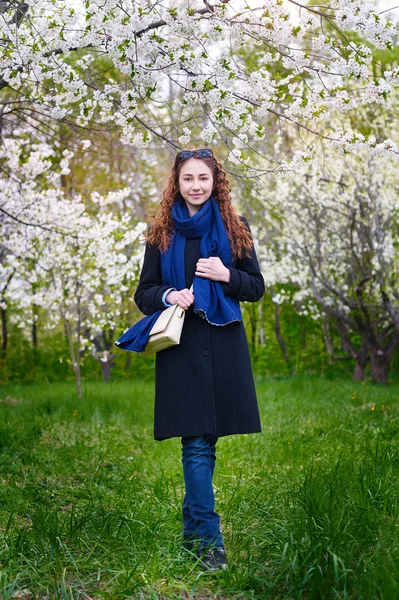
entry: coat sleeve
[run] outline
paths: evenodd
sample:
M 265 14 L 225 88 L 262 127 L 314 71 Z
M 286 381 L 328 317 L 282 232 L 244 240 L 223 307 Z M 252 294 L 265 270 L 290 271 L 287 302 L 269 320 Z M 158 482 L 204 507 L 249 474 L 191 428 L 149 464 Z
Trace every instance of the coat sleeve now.
M 244 301 L 255 302 L 260 300 L 264 294 L 265 290 L 264 280 L 261 272 L 254 247 L 253 245 L 250 256 L 245 256 L 237 260 L 235 267 L 229 267 L 230 273 L 230 283 L 222 283 L 222 287 L 226 295 L 236 298 L 239 301 Z M 249 231 L 250 229 L 248 222 L 244 217 L 240 217 Z
M 162 299 L 164 292 L 170 289 L 171 285 L 162 285 L 161 264 L 161 258 L 159 249 L 154 245 L 147 242 L 146 245 L 144 260 L 140 276 L 139 283 L 134 296 L 134 300 L 140 311 L 147 315 L 155 313 L 157 310 L 161 310 L 165 308 Z

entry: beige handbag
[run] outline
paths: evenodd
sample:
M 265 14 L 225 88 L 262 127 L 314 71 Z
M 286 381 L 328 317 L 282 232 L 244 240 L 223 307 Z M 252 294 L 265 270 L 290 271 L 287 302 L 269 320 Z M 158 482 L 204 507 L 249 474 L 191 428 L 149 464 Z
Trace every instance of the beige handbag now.
M 147 355 L 155 353 L 180 343 L 181 334 L 184 322 L 185 314 L 186 311 L 178 305 L 173 305 L 163 310 L 151 329 L 144 353 Z M 192 285 L 189 291 L 192 291 L 193 287 Z
M 179 344 L 185 315 L 185 310 L 178 305 L 174 305 L 163 310 L 151 329 L 144 353 L 149 354 L 155 353 L 177 344 Z

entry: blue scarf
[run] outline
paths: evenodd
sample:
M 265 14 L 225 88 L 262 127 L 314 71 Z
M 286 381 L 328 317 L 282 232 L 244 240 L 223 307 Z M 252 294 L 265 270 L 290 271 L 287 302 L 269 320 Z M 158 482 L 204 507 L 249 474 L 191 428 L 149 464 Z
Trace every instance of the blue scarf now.
M 172 215 L 175 233 L 169 246 L 165 253 L 161 253 L 162 284 L 174 287 L 179 290 L 186 288 L 185 277 L 185 249 L 186 239 L 200 237 L 200 253 L 203 258 L 218 256 L 226 267 L 232 266 L 232 255 L 228 238 L 216 199 L 212 196 L 201 208 L 197 213 L 190 217 L 184 200 L 180 198 L 172 205 Z M 193 282 L 194 304 L 194 312 L 208 321 L 212 325 L 223 326 L 235 321 L 242 321 L 242 317 L 239 302 L 235 299 L 225 295 L 220 282 L 210 280 L 196 275 Z M 123 349 L 143 353 L 152 327 L 162 311 L 161 310 L 143 318 L 118 339 L 115 344 Z

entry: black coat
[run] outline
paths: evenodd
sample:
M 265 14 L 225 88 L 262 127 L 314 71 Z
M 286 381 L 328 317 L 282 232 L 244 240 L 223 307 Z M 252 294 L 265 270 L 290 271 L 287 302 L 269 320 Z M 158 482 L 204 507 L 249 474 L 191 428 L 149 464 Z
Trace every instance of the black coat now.
M 218 437 L 232 434 L 261 432 L 256 395 L 247 340 L 243 323 L 236 322 L 223 326 L 210 325 L 207 321 L 194 313 L 192 305 L 186 312 L 180 345 L 163 350 L 156 354 L 154 437 L 158 440 L 174 437 L 209 435 Z M 151 314 L 163 308 L 162 295 L 170 286 L 162 285 L 160 252 L 156 246 L 147 243 L 140 281 L 135 294 L 135 303 L 144 314 Z M 250 256 L 235 260 L 230 270 L 230 284 L 222 283 L 225 294 L 243 301 L 256 302 L 264 295 L 264 283 L 254 248 Z M 186 239 L 185 254 L 185 268 L 186 288 L 190 287 L 194 277 L 196 264 L 200 256 L 200 238 Z

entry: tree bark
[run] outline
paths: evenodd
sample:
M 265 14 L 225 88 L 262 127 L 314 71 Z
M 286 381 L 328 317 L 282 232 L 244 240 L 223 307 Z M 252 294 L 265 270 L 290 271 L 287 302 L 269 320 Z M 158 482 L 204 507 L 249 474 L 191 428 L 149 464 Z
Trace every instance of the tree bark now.
M 109 381 L 111 378 L 111 370 L 112 368 L 115 355 L 111 355 L 105 360 L 100 359 L 100 360 L 102 371 L 102 375 L 103 381 Z
M 32 324 L 32 346 L 33 348 L 37 348 L 37 325 L 35 320 Z
M 366 369 L 369 356 L 368 348 L 365 342 L 362 341 L 361 347 L 356 357 L 356 362 L 352 377 L 353 381 L 364 381 L 366 374 Z
M 321 324 L 322 330 L 325 347 L 329 358 L 329 363 L 332 364 L 334 357 L 334 350 L 332 338 L 331 334 L 329 321 L 326 313 L 322 312 Z
M 8 341 L 7 315 L 7 309 L 6 309 L 2 307 L 1 310 L 2 341 L 2 345 L 1 350 L 2 350 L 2 354 L 4 357 L 6 356 Z
M 101 336 L 96 336 L 92 341 L 96 351 L 96 354 L 92 357 L 101 363 L 102 375 L 103 382 L 111 379 L 111 371 L 114 364 L 115 354 L 109 352 L 111 348 L 113 348 L 114 331 L 112 328 L 108 333 L 104 330 L 102 331 Z M 127 362 L 125 367 L 126 371 L 130 365 L 131 353 L 127 352 Z M 85 333 L 88 337 L 88 332 Z
M 4 358 L 6 355 L 8 343 L 8 335 L 7 312 L 7 308 L 1 307 L 1 316 L 2 338 L 2 343 L 1 352 Z M 9 274 L 9 275 L 7 280 L 1 291 L 0 301 L 6 303 L 5 297 L 5 293 L 11 281 L 14 274 L 14 271 Z M 0 130 L 1 132 L 2 120 L 2 115 L 0 112 Z
M 305 350 L 307 346 L 307 330 L 305 324 L 305 320 L 303 316 L 300 316 L 300 323 L 299 330 L 300 336 L 301 350 Z
M 263 301 L 258 303 L 259 319 L 260 326 L 259 329 L 259 335 L 258 342 L 261 347 L 263 347 L 264 346 L 266 342 L 265 337 L 264 316 L 264 308 L 267 296 L 265 294 Z
M 80 361 L 79 346 L 75 352 L 73 337 L 73 333 L 70 326 L 69 322 L 63 310 L 61 312 L 63 319 L 66 333 L 69 345 L 70 353 L 74 371 L 75 375 L 76 387 L 78 397 L 82 399 L 81 380 Z
M 378 383 L 388 384 L 388 380 L 389 372 L 393 356 L 392 353 L 386 354 L 383 350 L 379 349 L 372 349 L 370 353 L 370 366 L 371 376 L 373 380 Z
M 352 379 L 354 381 L 358 381 L 360 382 L 365 380 L 365 373 L 367 362 L 365 363 L 361 363 L 363 362 L 356 361 L 356 364 L 353 372 Z
M 275 330 L 276 336 L 282 351 L 284 359 L 288 367 L 290 367 L 290 361 L 286 346 L 281 332 L 280 319 L 280 308 L 278 303 L 275 303 Z
M 341 352 L 350 352 L 351 349 L 350 348 L 347 343 L 345 339 L 341 336 L 340 341 L 341 348 Z
M 253 355 L 256 349 L 256 344 L 257 322 L 257 309 L 256 305 L 252 304 L 250 304 L 247 308 L 248 312 L 250 325 L 251 329 L 251 345 L 252 353 Z

